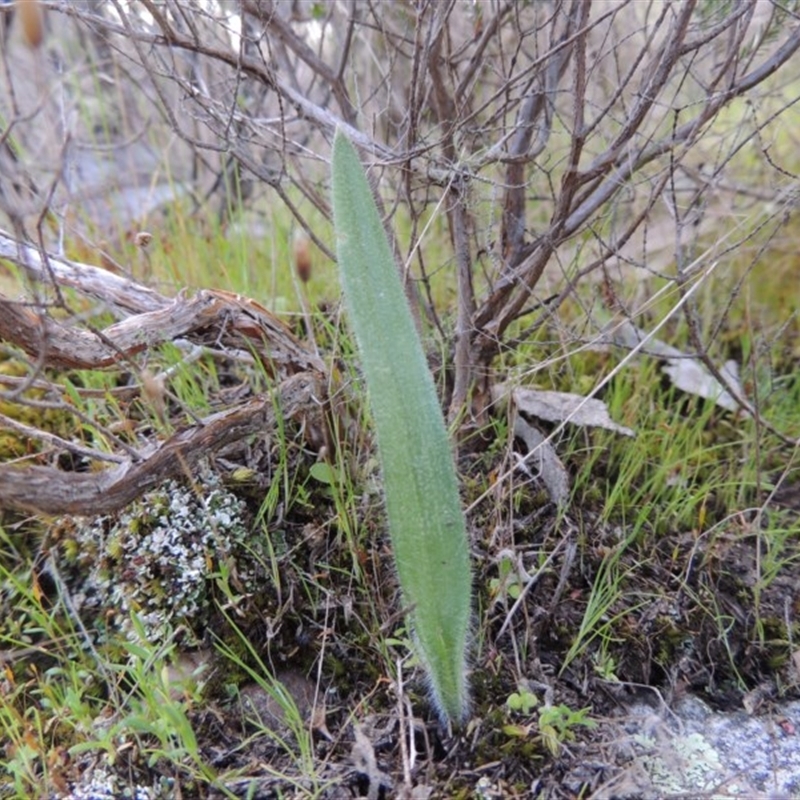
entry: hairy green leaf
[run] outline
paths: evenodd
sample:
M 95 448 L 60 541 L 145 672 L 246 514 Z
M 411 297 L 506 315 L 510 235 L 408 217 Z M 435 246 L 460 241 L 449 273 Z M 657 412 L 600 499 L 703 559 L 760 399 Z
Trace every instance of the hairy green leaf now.
M 411 626 L 440 716 L 456 722 L 463 720 L 468 710 L 467 659 L 471 598 L 471 582 L 468 541 L 450 443 L 435 387 L 381 220 L 361 164 L 351 143 L 338 131 L 333 146 L 332 171 L 333 208 L 339 266 L 346 307 L 360 355 L 377 436 L 390 531 L 399 579 L 411 618 Z

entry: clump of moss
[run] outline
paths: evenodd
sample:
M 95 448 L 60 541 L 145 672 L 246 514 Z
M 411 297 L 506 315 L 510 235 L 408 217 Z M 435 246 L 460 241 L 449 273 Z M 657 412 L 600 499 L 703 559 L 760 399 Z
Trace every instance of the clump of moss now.
M 25 401 L 40 401 L 46 398 L 46 392 L 40 388 L 28 387 L 19 400 L 0 399 L 0 414 L 28 426 L 63 435 L 69 431 L 72 421 L 69 415 L 63 411 L 29 404 Z M 37 443 L 28 436 L 13 430 L 5 430 L 0 435 L 0 462 L 28 455 L 35 449 L 38 449 Z M 22 379 L 29 378 L 31 366 L 23 360 L 0 357 L 0 375 Z
M 247 574 L 246 546 L 250 537 L 245 504 L 223 486 L 220 478 L 206 467 L 192 485 L 171 480 L 158 489 L 145 495 L 117 516 L 104 516 L 86 520 L 62 521 L 58 535 L 60 567 L 69 575 L 72 599 L 78 608 L 134 636 L 133 615 L 151 641 L 162 640 L 167 632 L 182 624 L 196 632 L 201 631 L 210 616 L 212 579 L 222 563 L 237 562 L 238 578 L 246 585 L 253 578 Z

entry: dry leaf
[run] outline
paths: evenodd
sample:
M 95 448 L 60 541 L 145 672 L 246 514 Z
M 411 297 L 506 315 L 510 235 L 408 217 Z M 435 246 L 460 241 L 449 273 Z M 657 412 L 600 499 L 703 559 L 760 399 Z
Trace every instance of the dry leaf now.
M 702 362 L 695 358 L 689 357 L 677 357 L 668 359 L 662 370 L 669 377 L 674 386 L 682 391 L 707 399 L 711 400 L 721 407 L 734 412 L 739 410 L 739 405 L 733 397 L 716 379 Z M 743 394 L 739 381 L 738 372 L 738 365 L 733 361 L 727 361 L 720 370 L 730 385 L 734 387 L 739 395 Z
M 629 349 L 636 347 L 646 340 L 641 353 L 664 359 L 667 363 L 661 368 L 677 389 L 711 400 L 724 409 L 736 412 L 742 410 L 734 398 L 709 371 L 705 364 L 696 357 L 688 355 L 656 338 L 647 339 L 648 334 L 629 321 L 608 326 L 603 338 L 603 346 L 610 343 Z M 740 398 L 745 396 L 739 378 L 738 363 L 728 360 L 719 371 Z
M 575 425 L 604 428 L 628 436 L 635 436 L 634 430 L 616 423 L 610 418 L 606 404 L 599 400 L 568 393 L 517 388 L 513 390 L 512 396 L 518 410 L 531 417 L 554 423 L 568 422 Z
M 532 424 L 517 412 L 514 422 L 514 435 L 519 438 L 525 443 L 528 453 L 534 453 L 531 458 L 526 459 L 526 463 L 539 472 L 537 476 L 543 481 L 551 501 L 555 504 L 561 506 L 566 504 L 570 494 L 570 483 L 568 474 L 552 445 L 547 441 L 545 436 Z

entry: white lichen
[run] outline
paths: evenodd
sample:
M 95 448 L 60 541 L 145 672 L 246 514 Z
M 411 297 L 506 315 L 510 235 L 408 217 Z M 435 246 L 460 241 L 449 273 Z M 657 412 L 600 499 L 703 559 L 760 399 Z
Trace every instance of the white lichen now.
M 141 786 L 124 786 L 119 777 L 101 766 L 87 772 L 75 786 L 65 800 L 120 800 L 130 798 L 130 800 L 155 800 L 156 796 L 149 788 Z
M 150 641 L 160 641 L 168 629 L 187 622 L 191 628 L 208 611 L 210 603 L 210 580 L 219 563 L 243 553 L 249 537 L 244 503 L 223 486 L 218 476 L 205 468 L 192 486 L 171 480 L 143 497 L 117 516 L 98 517 L 78 526 L 73 536 L 74 557 L 68 568 L 73 578 L 71 589 L 73 600 L 80 609 L 98 612 L 108 621 L 135 637 L 132 617 L 134 613 Z

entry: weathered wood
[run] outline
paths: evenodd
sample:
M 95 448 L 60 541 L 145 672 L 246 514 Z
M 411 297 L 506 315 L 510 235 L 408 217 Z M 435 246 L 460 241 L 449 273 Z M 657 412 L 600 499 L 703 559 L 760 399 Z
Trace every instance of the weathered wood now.
M 44 284 L 56 283 L 61 286 L 72 288 L 109 306 L 130 313 L 149 312 L 169 305 L 170 299 L 128 278 L 116 275 L 100 267 L 59 257 L 49 254 L 43 259 L 39 250 L 21 242 L 0 230 L 0 257 L 19 265 L 32 280 Z
M 157 344 L 181 338 L 208 344 L 226 343 L 234 347 L 254 350 L 277 376 L 290 375 L 305 371 L 324 372 L 324 364 L 318 356 L 295 337 L 285 324 L 256 302 L 241 296 L 219 290 L 203 290 L 190 297 L 179 295 L 165 306 L 128 317 L 97 332 L 60 322 L 38 309 L 12 301 L 0 294 L 0 338 L 19 347 L 45 365 L 51 367 L 92 369 L 107 368 Z
M 131 451 L 113 455 L 119 463 L 92 473 L 65 472 L 50 466 L 0 465 L 0 507 L 38 513 L 92 515 L 116 511 L 169 478 L 189 474 L 198 460 L 229 444 L 255 434 L 268 436 L 275 427 L 276 407 L 285 416 L 318 414 L 324 405 L 325 363 L 313 350 L 295 336 L 285 324 L 254 300 L 222 290 L 203 290 L 189 296 L 182 292 L 172 299 L 98 267 L 42 254 L 31 246 L 19 243 L 0 231 L 0 256 L 18 264 L 35 283 L 68 287 L 100 303 L 100 309 L 112 309 L 121 319 L 100 330 L 93 330 L 85 321 L 61 308 L 54 312 L 42 302 L 19 302 L 0 295 L 0 341 L 14 345 L 34 359 L 37 368 L 92 369 L 131 368 L 131 358 L 159 344 L 179 339 L 234 352 L 248 351 L 260 359 L 278 386 L 277 397 L 252 398 L 184 429 L 159 444 L 136 444 L 141 460 Z
M 207 457 L 224 446 L 256 434 L 266 435 L 275 428 L 275 413 L 291 418 L 308 413 L 320 414 L 320 401 L 318 395 L 322 388 L 317 377 L 309 374 L 300 374 L 286 380 L 278 387 L 277 396 L 259 397 L 208 417 L 199 423 L 179 431 L 157 446 L 142 461 L 127 460 L 123 463 L 97 472 L 82 473 L 66 472 L 53 467 L 37 466 L 0 465 L 0 508 L 36 513 L 92 516 L 117 511 L 144 493 L 171 478 L 189 475 L 199 460 Z
M 44 259 L 36 248 L 16 241 L 0 230 L 0 257 L 20 265 L 35 282 L 72 288 L 114 310 L 123 318 L 98 333 L 57 320 L 36 304 L 16 302 L 0 295 L 0 338 L 21 348 L 43 365 L 64 368 L 107 368 L 149 347 L 179 338 L 189 338 L 198 343 L 226 344 L 236 348 L 253 349 L 273 374 L 280 377 L 306 371 L 325 372 L 324 364 L 314 351 L 298 339 L 284 323 L 260 304 L 246 297 L 222 290 L 202 290 L 191 296 L 181 293 L 175 298 L 169 298 L 131 280 L 91 265 L 49 255 Z

